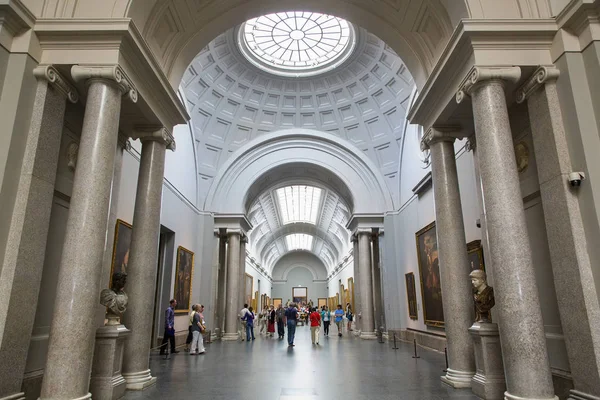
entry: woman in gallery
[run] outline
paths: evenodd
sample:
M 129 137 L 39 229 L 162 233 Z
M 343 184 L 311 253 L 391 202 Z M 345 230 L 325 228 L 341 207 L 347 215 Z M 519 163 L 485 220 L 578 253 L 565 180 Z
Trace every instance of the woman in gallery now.
M 348 332 L 352 331 L 352 327 L 353 317 L 352 308 L 349 302 L 346 305 L 346 317 L 348 321 L 347 324 L 347 328 Z
M 327 306 L 323 306 L 321 314 L 321 318 L 323 322 L 324 332 L 324 337 L 328 337 L 329 332 L 329 328 L 331 320 L 331 313 L 328 309 Z
M 268 336 L 272 337 L 274 336 L 275 328 L 275 318 L 276 314 L 273 305 L 270 305 L 270 307 L 268 315 L 268 325 L 267 330 Z
M 261 311 L 258 316 L 260 329 L 258 333 L 263 334 L 263 331 L 267 329 L 266 328 L 267 317 L 269 313 L 268 307 L 266 304 Z
M 338 336 L 340 337 L 342 336 L 344 312 L 341 304 L 338 304 L 337 308 L 334 314 L 335 316 L 335 321 L 338 331 Z

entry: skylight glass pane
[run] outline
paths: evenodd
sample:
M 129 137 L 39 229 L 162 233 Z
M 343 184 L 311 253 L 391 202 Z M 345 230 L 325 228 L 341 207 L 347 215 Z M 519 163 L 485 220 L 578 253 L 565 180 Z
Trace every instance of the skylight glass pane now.
M 297 250 L 306 250 L 311 251 L 313 242 L 313 236 L 306 234 L 292 234 L 285 237 L 288 251 Z
M 283 224 L 302 222 L 316 224 L 322 193 L 322 189 L 311 186 L 295 185 L 277 189 L 276 194 L 278 201 L 280 214 Z

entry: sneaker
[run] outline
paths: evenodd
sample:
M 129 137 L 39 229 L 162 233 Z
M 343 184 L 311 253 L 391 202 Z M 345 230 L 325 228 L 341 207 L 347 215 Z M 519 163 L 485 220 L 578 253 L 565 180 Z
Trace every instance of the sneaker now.
M 171 352 L 172 354 L 176 354 L 180 352 L 179 350 L 176 350 Z
M 205 354 L 205 350 L 198 352 L 198 354 Z

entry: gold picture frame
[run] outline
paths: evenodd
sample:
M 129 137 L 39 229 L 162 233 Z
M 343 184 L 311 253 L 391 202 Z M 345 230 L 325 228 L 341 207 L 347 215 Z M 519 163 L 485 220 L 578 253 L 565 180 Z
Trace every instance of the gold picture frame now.
M 109 287 L 112 287 L 112 277 L 115 271 L 115 266 L 119 266 L 119 272 L 127 272 L 127 268 L 131 244 L 133 229 L 132 225 L 120 219 L 117 219 L 115 227 L 115 231 L 112 256 L 111 267 L 109 279 Z
M 407 294 L 407 299 L 409 314 L 410 319 L 414 320 L 418 320 L 418 310 L 417 303 L 416 290 L 415 277 L 413 272 L 405 274 L 405 278 Z
M 467 244 L 468 261 L 469 261 L 471 271 L 478 269 L 485 271 L 485 264 L 484 259 L 483 248 L 480 240 L 475 240 L 468 243 Z
M 245 273 L 245 296 L 243 300 L 243 303 L 251 305 L 250 304 L 252 303 L 253 289 L 253 280 L 254 280 L 253 276 L 247 273 Z
M 176 270 L 174 280 L 174 294 L 173 298 L 177 300 L 177 305 L 175 309 L 175 314 L 187 314 L 191 306 L 193 276 L 194 268 L 194 253 L 180 245 L 177 249 L 177 253 Z
M 443 301 L 442 299 L 440 269 L 437 251 L 437 244 L 436 225 L 435 221 L 420 230 L 415 234 L 416 240 L 417 256 L 420 278 L 422 301 L 422 305 L 425 324 L 429 326 L 440 327 L 444 327 Z
M 351 278 L 348 278 L 348 286 L 350 302 L 352 309 L 353 313 L 354 313 L 356 309 L 355 306 L 355 302 L 354 285 L 354 281 L 353 277 L 349 277 Z

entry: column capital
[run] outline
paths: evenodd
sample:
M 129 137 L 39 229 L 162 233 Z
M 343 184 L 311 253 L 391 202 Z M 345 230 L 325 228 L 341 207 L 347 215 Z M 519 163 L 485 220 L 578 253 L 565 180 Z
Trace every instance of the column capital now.
M 552 82 L 557 80 L 560 74 L 559 69 L 552 65 L 548 66 L 540 66 L 532 75 L 516 92 L 516 101 L 519 105 L 529 98 L 530 95 L 540 88 L 540 87 L 548 82 Z
M 517 83 L 521 76 L 521 70 L 519 67 L 501 66 L 488 66 L 482 67 L 478 66 L 474 66 L 460 85 L 456 97 L 456 102 L 459 104 L 468 96 L 476 85 L 483 82 L 496 81 L 502 81 Z
M 228 227 L 226 234 L 228 238 L 233 235 L 237 235 L 241 237 L 240 238 L 242 237 L 243 233 L 242 229 L 229 229 Z
M 244 234 L 242 234 L 240 238 L 240 243 L 243 244 L 247 244 L 248 242 L 248 236 Z
M 368 228 L 359 228 L 357 229 L 356 229 L 355 233 L 357 236 L 362 235 L 368 235 L 369 239 L 372 239 L 373 233 L 372 229 Z
M 118 138 L 118 144 L 123 150 L 128 151 L 131 149 L 131 142 L 129 141 L 129 137 L 127 137 L 124 133 L 120 132 L 119 131 Z
M 142 142 L 147 141 L 156 141 L 166 145 L 167 149 L 175 151 L 176 146 L 174 138 L 170 131 L 167 128 L 158 126 L 136 126 L 131 134 L 132 139 L 138 139 Z
M 122 94 L 128 98 L 134 103 L 136 103 L 138 98 L 138 92 L 133 83 L 122 68 L 118 65 L 74 65 L 71 69 L 71 75 L 76 82 L 87 81 L 94 79 L 101 79 L 115 82 L 121 90 Z
M 356 232 L 352 234 L 351 233 L 350 241 L 353 243 L 357 243 L 358 241 L 358 237 Z
M 458 138 L 464 137 L 459 126 L 436 126 L 428 129 L 425 134 L 424 134 L 420 144 L 421 151 L 424 151 L 430 149 L 431 145 L 435 143 L 442 142 L 454 142 Z
M 34 69 L 33 73 L 35 77 L 39 80 L 45 80 L 51 84 L 72 103 L 77 103 L 79 99 L 79 95 L 76 88 L 69 83 L 58 71 L 54 66 L 50 65 L 40 65 Z

